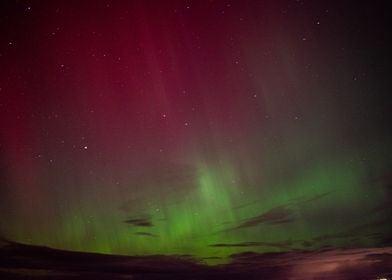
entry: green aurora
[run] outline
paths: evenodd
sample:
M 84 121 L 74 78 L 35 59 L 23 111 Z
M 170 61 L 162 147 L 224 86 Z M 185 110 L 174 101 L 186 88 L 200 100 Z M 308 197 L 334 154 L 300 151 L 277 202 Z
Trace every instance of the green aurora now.
M 390 246 L 392 142 L 386 80 L 386 51 L 376 50 L 364 56 L 372 40 L 364 40 L 362 36 L 372 37 L 373 30 L 365 30 L 360 34 L 352 31 L 363 18 L 339 16 L 339 5 L 327 8 L 320 4 L 290 3 L 290 10 L 283 4 L 267 4 L 262 1 L 235 1 L 230 5 L 217 1 L 196 1 L 189 8 L 185 2 L 171 1 L 152 4 L 148 1 L 118 2 L 108 6 L 99 2 L 93 11 L 85 4 L 35 2 L 29 14 L 11 17 L 15 32 L 3 36 L 11 42 L 2 51 L 1 89 L 0 204 L 0 236 L 18 242 L 76 251 L 129 255 L 188 255 L 210 264 L 227 262 L 232 254 L 244 252 L 284 252 L 333 248 L 358 248 Z M 25 10 L 24 1 L 18 2 L 14 12 Z

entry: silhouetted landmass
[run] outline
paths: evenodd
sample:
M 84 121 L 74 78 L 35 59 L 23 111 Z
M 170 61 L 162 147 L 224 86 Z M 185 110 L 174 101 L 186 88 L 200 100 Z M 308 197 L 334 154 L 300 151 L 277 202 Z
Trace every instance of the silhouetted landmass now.
M 0 251 L 0 279 L 153 279 L 291 279 L 314 279 L 333 280 L 376 279 L 392 277 L 392 247 L 380 248 L 341 250 L 334 249 L 315 252 L 306 251 L 298 251 L 283 253 L 264 253 L 247 252 L 231 255 L 232 260 L 229 264 L 210 266 L 197 261 L 190 256 L 165 256 L 161 255 L 145 256 L 121 256 L 67 251 L 6 241 L 2 241 Z

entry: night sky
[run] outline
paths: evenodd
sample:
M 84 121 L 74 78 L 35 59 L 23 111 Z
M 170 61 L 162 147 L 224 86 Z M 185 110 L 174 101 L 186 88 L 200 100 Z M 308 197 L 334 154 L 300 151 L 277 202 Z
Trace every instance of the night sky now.
M 189 255 L 210 264 L 229 262 L 230 257 L 251 252 L 259 253 L 309 251 L 332 249 L 390 248 L 392 244 L 392 136 L 390 59 L 392 46 L 388 43 L 390 16 L 385 1 L 231 1 L 19 1 L 7 0 L 0 5 L 0 237 L 20 243 L 43 246 L 64 250 L 123 255 Z

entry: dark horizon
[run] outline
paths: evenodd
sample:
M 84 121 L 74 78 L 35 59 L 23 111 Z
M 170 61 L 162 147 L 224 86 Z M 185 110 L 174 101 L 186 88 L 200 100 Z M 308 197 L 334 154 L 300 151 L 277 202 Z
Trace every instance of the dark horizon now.
M 155 279 L 163 280 L 168 279 L 278 279 L 309 280 L 313 279 L 334 280 L 350 280 L 367 279 L 371 280 L 392 279 L 392 247 L 384 248 L 350 249 L 325 249 L 317 252 L 311 251 L 304 251 L 281 253 L 265 253 L 245 252 L 231 256 L 231 263 L 211 266 L 196 260 L 189 256 L 166 256 L 162 255 L 140 256 L 121 256 L 59 250 L 46 247 L 22 244 L 4 240 L 0 247 L 0 277 L 7 279 L 25 279 L 29 277 L 36 279 Z

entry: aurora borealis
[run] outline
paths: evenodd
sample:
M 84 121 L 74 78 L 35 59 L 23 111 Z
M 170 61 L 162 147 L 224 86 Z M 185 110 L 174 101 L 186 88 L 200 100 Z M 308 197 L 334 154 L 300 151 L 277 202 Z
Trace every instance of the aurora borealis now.
M 186 255 L 209 264 L 228 263 L 231 257 L 247 253 L 284 253 L 330 249 L 390 248 L 392 232 L 391 222 L 392 148 L 389 58 L 390 53 L 387 9 L 383 5 L 349 1 L 11 1 L 2 1 L 0 11 L 0 236 L 6 240 L 64 250 L 132 256 L 167 255 Z

